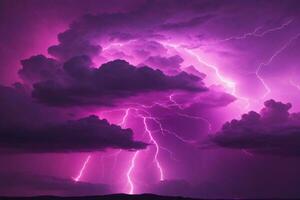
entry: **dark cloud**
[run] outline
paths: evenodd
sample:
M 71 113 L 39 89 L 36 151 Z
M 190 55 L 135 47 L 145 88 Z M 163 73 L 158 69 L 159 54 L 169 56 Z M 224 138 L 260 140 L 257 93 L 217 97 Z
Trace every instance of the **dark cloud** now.
M 198 16 L 200 17 L 195 17 L 186 21 L 184 21 L 173 23 L 166 23 L 162 25 L 161 26 L 162 29 L 166 30 L 179 29 L 188 28 L 192 28 L 196 26 L 200 25 L 210 20 L 213 16 L 214 15 L 208 14 L 210 15 Z
M 84 55 L 85 56 L 79 56 L 71 58 L 71 59 L 64 63 L 63 68 L 66 73 L 67 74 L 71 77 L 75 79 L 86 79 L 91 77 L 93 72 L 92 68 L 89 67 L 93 64 L 89 57 Z M 51 80 L 56 80 L 54 79 L 53 79 Z
M 94 57 L 100 54 L 102 49 L 100 45 L 95 45 L 88 41 L 83 40 L 81 42 L 80 37 L 76 36 L 70 36 L 71 32 L 68 32 L 64 34 L 66 35 L 60 34 L 58 36 L 58 40 L 59 40 L 61 44 L 59 45 L 55 45 L 48 48 L 48 53 L 52 55 L 61 60 L 66 60 L 71 58 L 75 56 L 87 55 L 91 57 Z
M 207 92 L 190 94 L 191 93 L 179 93 L 175 95 L 173 95 L 172 99 L 182 106 L 182 108 L 186 108 L 189 110 L 203 110 L 203 108 L 207 108 L 222 107 L 226 106 L 235 101 L 236 99 L 237 98 L 232 95 L 216 89 L 210 88 Z
M 0 109 L 1 113 L 0 130 L 0 147 L 3 152 L 62 152 L 100 151 L 106 148 L 137 149 L 142 149 L 146 147 L 146 143 L 138 142 L 133 140 L 133 132 L 129 129 L 122 129 L 118 126 L 109 123 L 105 120 L 101 120 L 96 116 L 91 116 L 77 120 L 69 120 L 71 121 L 62 120 L 58 113 L 51 112 L 42 106 L 34 104 L 28 96 L 22 91 L 7 87 L 0 87 Z
M 180 74 L 173 76 L 164 75 L 160 70 L 154 70 L 148 67 L 143 67 L 137 68 L 122 60 L 117 60 L 106 63 L 98 68 L 90 68 L 85 65 L 90 62 L 85 56 L 71 59 L 70 61 L 66 62 L 63 68 L 65 73 L 68 78 L 65 81 L 61 82 L 54 80 L 45 81 L 34 84 L 33 97 L 46 104 L 60 106 L 83 105 L 93 105 L 97 104 L 112 105 L 114 100 L 124 97 L 127 97 L 143 93 L 154 91 L 183 90 L 185 91 L 196 92 L 206 91 L 207 89 L 202 82 L 201 78 L 182 72 Z
M 26 82 L 32 83 L 44 80 L 50 79 L 54 79 L 59 75 L 61 66 L 59 62 L 54 59 L 45 57 L 44 55 L 36 55 L 38 56 L 33 56 L 27 59 L 21 61 L 22 67 L 18 72 L 21 78 Z
M 131 44 L 133 45 L 130 45 L 133 50 L 133 54 L 138 57 L 142 59 L 144 62 L 145 58 L 152 56 L 157 56 L 165 54 L 167 51 L 167 50 L 163 45 L 158 42 L 154 40 L 136 40 L 136 41 Z
M 98 184 L 83 182 L 74 182 L 73 180 L 49 176 L 41 175 L 26 173 L 3 173 L 3 171 L 0 175 L 0 194 L 4 196 L 8 195 L 9 196 L 18 194 L 19 195 L 31 196 L 36 195 L 49 195 L 49 193 L 53 195 L 67 196 L 90 195 L 101 195 L 111 193 L 111 188 L 107 185 L 98 183 Z
M 101 51 L 100 43 L 108 39 L 109 40 L 116 38 L 125 39 L 127 40 L 133 37 L 138 38 L 158 36 L 161 35 L 157 31 L 163 24 L 166 28 L 170 29 L 193 26 L 204 22 L 210 19 L 211 15 L 206 13 L 211 12 L 213 8 L 217 8 L 219 3 L 215 3 L 207 1 L 191 1 L 187 4 L 180 1 L 146 1 L 135 10 L 127 12 L 93 14 L 87 14 L 73 22 L 67 30 L 59 34 L 58 37 L 59 44 L 49 47 L 48 53 L 62 60 L 66 60 L 74 56 L 87 55 L 91 57 L 97 56 Z M 185 22 L 174 22 L 174 24 L 168 24 L 166 21 L 178 12 L 184 10 L 188 16 L 193 16 L 192 13 L 198 12 L 202 12 L 203 16 L 193 18 Z
M 182 69 L 184 71 L 190 74 L 192 74 L 196 76 L 201 77 L 203 80 L 206 76 L 206 74 L 199 72 L 195 67 L 191 65 L 191 66 L 186 67 Z
M 46 122 L 53 121 L 53 119 L 61 119 L 60 113 L 50 109 L 45 108 L 43 105 L 35 104 L 28 94 L 27 89 L 22 84 L 18 83 L 19 84 L 15 84 L 15 88 L 11 87 L 0 86 L 0 111 L 1 119 L 0 124 L 8 126 L 12 126 L 12 127 L 17 125 L 25 127 L 26 126 L 33 126 L 38 125 L 41 121 Z M 46 118 L 42 116 L 47 116 Z
M 144 63 L 152 67 L 157 68 L 167 73 L 174 74 L 174 73 L 178 73 L 180 69 L 181 63 L 184 61 L 183 58 L 178 55 L 167 57 L 159 56 L 150 56 Z
M 110 124 L 105 120 L 101 120 L 96 116 L 90 116 L 85 118 L 54 124 L 45 124 L 41 127 L 34 128 L 14 126 L 15 127 L 8 127 L 4 124 L 0 125 L 1 131 L 0 137 L 1 139 L 0 146 L 5 150 L 16 152 L 35 152 L 39 153 L 60 152 L 78 152 L 101 151 L 107 148 L 117 148 L 130 150 L 137 149 L 145 149 L 147 144 L 141 142 L 133 141 L 133 132 L 129 129 L 122 129 L 118 126 Z
M 97 40 L 101 41 L 106 34 L 117 32 L 118 30 L 123 29 L 127 30 L 132 26 L 138 26 L 137 23 L 141 24 L 141 18 L 137 18 L 134 13 L 114 13 L 112 14 L 86 15 L 71 24 L 70 28 L 64 32 L 58 35 L 59 44 L 49 47 L 48 52 L 52 55 L 62 60 L 66 60 L 70 58 L 75 56 L 86 55 L 93 57 L 97 55 L 101 52 L 101 46 L 95 45 L 95 41 Z M 127 22 L 131 21 L 131 23 Z
M 290 103 L 286 104 L 272 100 L 269 100 L 264 103 L 264 107 L 260 113 L 252 111 L 242 116 L 240 120 L 235 119 L 230 122 L 225 123 L 220 131 L 213 136 L 213 141 L 217 144 L 224 147 L 239 149 L 243 149 L 253 153 L 270 154 L 288 156 L 300 156 L 300 113 L 289 113 L 288 111 L 291 107 Z
M 131 33 L 119 32 L 114 32 L 110 34 L 110 40 L 113 41 L 127 41 L 137 38 L 137 35 L 129 34 Z

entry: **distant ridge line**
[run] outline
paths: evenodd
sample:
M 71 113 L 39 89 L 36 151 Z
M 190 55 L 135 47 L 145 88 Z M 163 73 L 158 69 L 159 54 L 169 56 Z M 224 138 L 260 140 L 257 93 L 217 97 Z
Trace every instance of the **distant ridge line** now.
M 121 194 L 112 194 L 110 195 L 89 196 L 53 196 L 49 195 L 43 196 L 35 196 L 29 197 L 31 196 L 21 197 L 0 197 L 1 200 L 15 200 L 13 199 L 20 200 L 201 200 L 198 198 L 192 198 L 176 196 L 163 196 L 152 194 L 139 194 L 135 195 Z

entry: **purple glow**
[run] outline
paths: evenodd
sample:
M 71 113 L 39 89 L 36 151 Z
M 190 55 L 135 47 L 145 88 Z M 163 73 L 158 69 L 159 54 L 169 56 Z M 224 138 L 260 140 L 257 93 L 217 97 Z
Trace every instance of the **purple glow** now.
M 2 0 L 0 8 L 0 111 L 1 115 L 0 126 L 0 196 L 15 196 L 50 195 L 73 196 L 98 195 L 116 193 L 136 194 L 149 193 L 164 195 L 206 198 L 299 198 L 300 141 L 299 137 L 300 123 L 299 104 L 300 78 L 299 61 L 300 39 L 300 3 L 296 0 L 279 1 L 193 0 L 184 1 L 178 0 L 151 1 L 145 0 L 91 0 L 70 2 L 66 0 L 38 2 L 34 0 Z

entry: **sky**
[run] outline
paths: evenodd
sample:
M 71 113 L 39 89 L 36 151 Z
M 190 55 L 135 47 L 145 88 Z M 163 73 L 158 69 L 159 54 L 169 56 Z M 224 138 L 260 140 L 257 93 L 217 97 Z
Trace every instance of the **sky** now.
M 163 195 L 177 195 L 201 198 L 299 198 L 300 162 L 300 71 L 299 64 L 300 36 L 300 6 L 297 0 L 278 1 L 192 0 L 185 1 L 177 0 L 110 0 L 46 0 L 0 0 L 0 186 L 0 195 L 12 196 L 51 195 L 96 195 L 116 193 L 138 194 L 143 193 L 153 193 Z

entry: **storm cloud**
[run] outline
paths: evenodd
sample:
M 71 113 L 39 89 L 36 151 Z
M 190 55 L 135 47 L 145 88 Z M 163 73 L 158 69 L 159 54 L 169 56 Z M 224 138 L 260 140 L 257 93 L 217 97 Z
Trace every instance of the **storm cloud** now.
M 286 156 L 300 156 L 300 113 L 289 113 L 288 111 L 291 107 L 290 103 L 277 102 L 273 100 L 269 100 L 264 103 L 264 107 L 259 113 L 252 111 L 242 116 L 240 120 L 235 119 L 230 122 L 225 123 L 220 131 L 215 134 L 212 139 L 217 144 L 223 147 L 246 150 L 252 153 L 263 154 L 268 154 Z
M 1 112 L 0 131 L 0 147 L 2 152 L 18 152 L 27 153 L 34 152 L 38 153 L 61 152 L 79 152 L 102 151 L 107 148 L 117 148 L 130 150 L 146 148 L 147 144 L 133 140 L 133 132 L 129 129 L 122 129 L 121 127 L 111 124 L 106 120 L 102 120 L 97 117 L 92 115 L 87 117 L 76 120 L 64 120 L 60 118 L 58 113 L 48 110 L 42 106 L 36 104 L 24 93 L 13 88 L 5 87 L 0 87 L 0 100 L 1 98 L 0 107 Z
M 64 70 L 63 77 L 67 77 L 63 81 L 55 80 L 50 80 L 39 82 L 34 84 L 33 97 L 42 102 L 51 105 L 59 106 L 82 105 L 112 105 L 115 99 L 132 96 L 153 91 L 160 91 L 181 90 L 189 92 L 203 92 L 207 90 L 202 81 L 199 77 L 182 72 L 174 76 L 167 76 L 159 70 L 154 70 L 148 66 L 138 68 L 123 60 L 116 60 L 104 64 L 98 68 L 91 68 L 86 66 L 86 62 L 90 62 L 86 56 L 80 56 L 82 57 L 73 58 L 65 63 L 63 67 Z

